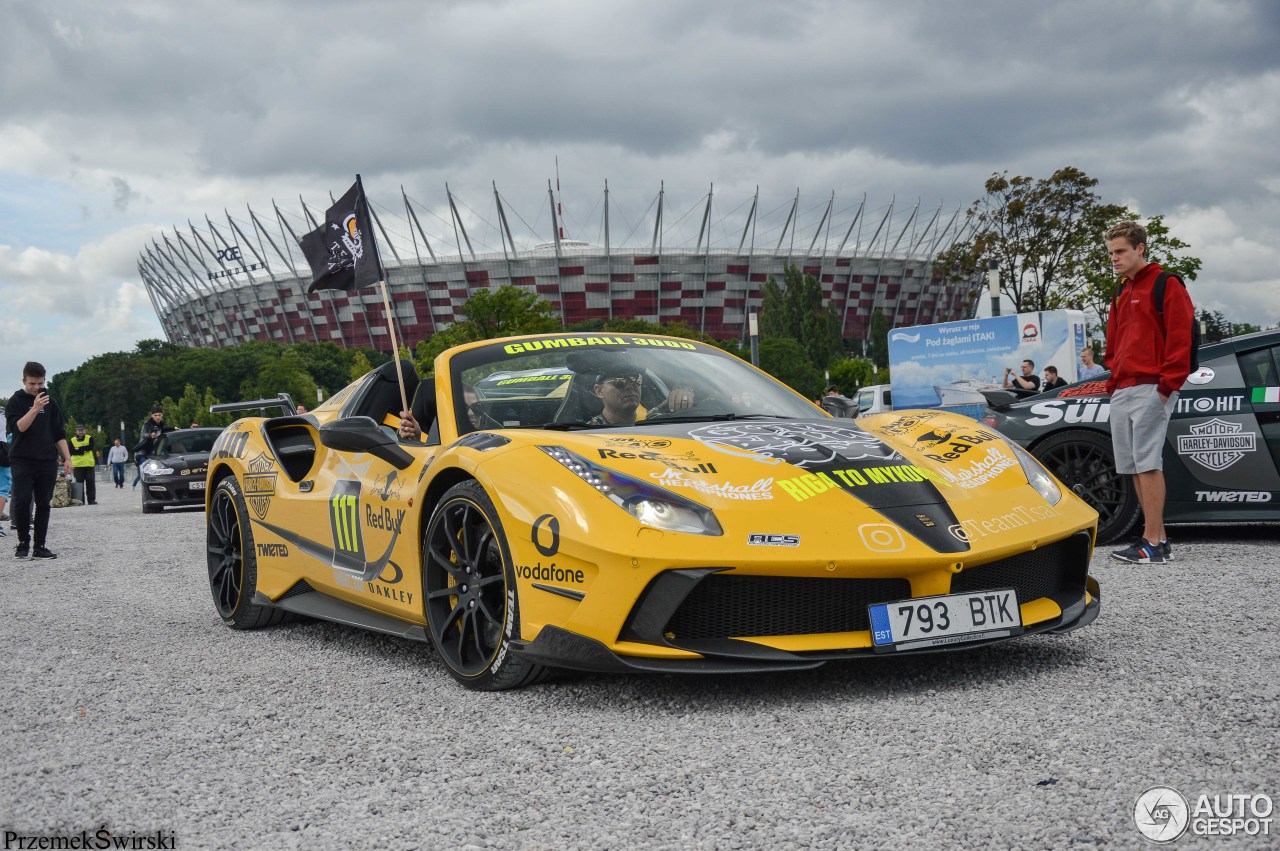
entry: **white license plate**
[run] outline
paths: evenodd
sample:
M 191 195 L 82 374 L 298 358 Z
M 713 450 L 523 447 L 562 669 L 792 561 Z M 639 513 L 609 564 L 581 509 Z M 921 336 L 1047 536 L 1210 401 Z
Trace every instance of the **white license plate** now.
M 189 490 L 204 490 L 206 485 L 206 481 L 193 481 L 188 484 Z
M 903 650 L 974 641 L 1011 635 L 1021 631 L 1021 618 L 1016 593 L 1012 588 L 905 600 L 869 606 L 873 644 L 877 649 Z

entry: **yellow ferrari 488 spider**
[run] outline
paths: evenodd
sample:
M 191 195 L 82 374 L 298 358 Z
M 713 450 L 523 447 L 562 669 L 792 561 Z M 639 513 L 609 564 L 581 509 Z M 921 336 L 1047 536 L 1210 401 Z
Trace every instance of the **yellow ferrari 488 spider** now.
M 222 432 L 211 454 L 207 483 L 208 572 L 216 610 L 227 625 L 241 630 L 268 626 L 299 615 L 340 622 L 432 644 L 451 675 L 468 688 L 494 690 L 529 685 L 556 671 L 738 672 L 812 668 L 833 660 L 971 647 L 1040 632 L 1063 633 L 1094 621 L 1101 605 L 1098 584 L 1088 573 L 1098 515 L 1017 445 L 970 418 L 937 410 L 894 412 L 853 420 L 836 419 L 743 360 L 703 343 L 659 336 L 594 333 L 511 338 L 458 346 L 439 356 L 425 381 L 401 361 L 413 417 L 401 422 L 401 390 L 394 362 L 377 368 L 307 414 L 242 418 Z

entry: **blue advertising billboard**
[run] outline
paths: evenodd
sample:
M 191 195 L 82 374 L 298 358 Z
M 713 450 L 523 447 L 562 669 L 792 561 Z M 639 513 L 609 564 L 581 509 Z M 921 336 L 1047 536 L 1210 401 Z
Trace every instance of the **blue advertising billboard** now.
M 889 332 L 889 359 L 894 408 L 924 408 L 967 405 L 984 401 L 978 390 L 1002 386 L 1007 367 L 1018 376 L 1022 360 L 1034 361 L 1036 376 L 1042 376 L 1045 367 L 1052 364 L 1069 384 L 1077 380 L 1080 350 L 1085 344 L 1085 318 L 1081 311 L 1060 310 L 992 317 L 894 329 Z

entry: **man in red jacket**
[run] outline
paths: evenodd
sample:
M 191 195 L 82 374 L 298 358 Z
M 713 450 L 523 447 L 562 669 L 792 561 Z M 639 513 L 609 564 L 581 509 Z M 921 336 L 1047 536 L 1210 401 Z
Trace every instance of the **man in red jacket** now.
M 1163 269 L 1145 258 L 1148 234 L 1140 224 L 1128 220 L 1108 229 L 1105 239 L 1114 269 L 1121 280 L 1107 323 L 1107 352 L 1111 375 L 1107 383 L 1116 472 L 1132 475 L 1144 516 L 1143 537 L 1129 547 L 1112 552 L 1114 558 L 1131 563 L 1162 564 L 1172 560 L 1163 522 L 1166 489 L 1162 469 L 1162 457 L 1168 424 L 1179 392 L 1190 371 L 1191 333 L 1194 311 L 1187 289 L 1170 279 L 1164 291 L 1163 317 L 1153 302 L 1154 283 Z

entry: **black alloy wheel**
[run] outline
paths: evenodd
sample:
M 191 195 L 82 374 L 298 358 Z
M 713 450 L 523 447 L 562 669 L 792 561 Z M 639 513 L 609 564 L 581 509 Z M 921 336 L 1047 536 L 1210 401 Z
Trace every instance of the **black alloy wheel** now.
M 228 626 L 237 629 L 253 629 L 276 624 L 290 619 L 290 613 L 252 602 L 256 590 L 257 568 L 252 531 L 247 521 L 248 511 L 239 484 L 233 476 L 221 480 L 215 489 L 207 515 L 207 563 L 211 592 L 218 614 Z
M 1122 539 L 1137 521 L 1141 508 L 1131 477 L 1116 472 L 1111 441 L 1106 435 L 1084 430 L 1071 430 L 1051 436 L 1035 447 L 1034 454 L 1051 473 L 1099 513 L 1097 544 L 1108 544 Z
M 423 573 L 425 612 L 432 641 L 453 677 L 465 686 L 478 690 L 497 690 L 528 685 L 543 678 L 546 669 L 519 659 L 510 650 L 510 641 L 519 635 L 514 571 L 500 521 L 488 495 L 476 481 L 466 481 L 451 488 L 435 510 L 424 536 Z

